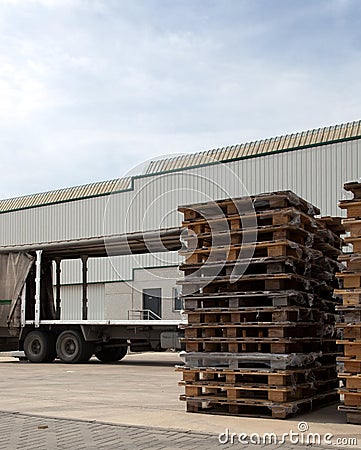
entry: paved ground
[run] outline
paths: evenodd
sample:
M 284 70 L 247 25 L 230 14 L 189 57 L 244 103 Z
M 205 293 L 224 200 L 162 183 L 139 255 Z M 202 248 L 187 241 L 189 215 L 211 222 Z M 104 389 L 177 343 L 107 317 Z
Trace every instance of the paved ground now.
M 217 437 L 196 433 L 189 433 L 144 427 L 124 426 L 70 420 L 45 418 L 0 412 L 0 450 L 37 450 L 70 449 L 74 450 L 121 449 L 196 449 L 203 450 L 211 448 L 217 448 Z
M 281 443 L 269 445 L 268 441 L 259 445 L 223 444 L 218 441 L 218 436 L 208 434 L 156 428 L 114 425 L 91 422 L 49 418 L 10 413 L 0 412 L 0 450 L 59 450 L 63 449 L 80 450 L 115 450 L 124 449 L 145 450 L 160 449 L 167 450 L 184 449 L 191 450 L 236 449 L 243 448 L 255 450 L 260 448 L 296 450 L 309 449 L 309 446 L 299 446 Z M 333 446 L 317 446 L 313 448 L 342 448 Z
M 244 432 L 247 440 L 254 433 L 275 433 L 279 436 L 292 430 L 297 432 L 300 420 L 307 423 L 309 433 L 319 433 L 323 439 L 326 433 L 333 433 L 332 443 L 324 448 L 361 448 L 361 426 L 345 424 L 345 415 L 338 412 L 336 405 L 287 420 L 258 419 L 186 413 L 184 404 L 177 399 L 183 388 L 176 386 L 181 374 L 174 372 L 174 365 L 180 362 L 175 354 L 164 353 L 160 354 L 139 354 L 129 355 L 121 363 L 105 365 L 93 360 L 87 365 L 68 365 L 60 363 L 46 364 L 32 364 L 15 360 L 11 358 L 0 357 L 0 450 L 55 449 L 182 449 L 244 448 L 251 449 L 262 448 L 262 445 L 244 445 L 237 443 L 237 436 Z M 220 445 L 217 437 L 226 431 L 237 434 L 235 444 Z M 297 448 L 289 443 L 282 445 L 279 441 L 278 445 L 264 445 L 265 448 Z M 353 441 L 347 445 L 336 441 L 337 437 L 345 439 L 354 438 L 358 441 L 356 446 Z

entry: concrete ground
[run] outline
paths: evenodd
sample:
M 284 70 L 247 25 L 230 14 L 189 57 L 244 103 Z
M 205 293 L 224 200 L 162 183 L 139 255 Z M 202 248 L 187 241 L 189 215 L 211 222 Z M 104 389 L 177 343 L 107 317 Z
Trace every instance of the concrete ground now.
M 183 389 L 177 385 L 182 375 L 174 371 L 174 364 L 181 364 L 176 353 L 146 353 L 128 355 L 123 361 L 115 364 L 102 364 L 95 359 L 84 365 L 67 365 L 60 362 L 49 364 L 33 364 L 26 362 L 20 362 L 10 357 L 0 357 L 1 398 L 0 402 L 0 423 L 8 421 L 16 428 L 16 421 L 31 428 L 32 421 L 36 424 L 39 420 L 34 416 L 42 416 L 42 420 L 50 420 L 53 431 L 74 427 L 79 430 L 80 436 L 91 436 L 78 423 L 87 423 L 87 427 L 93 426 L 96 420 L 97 426 L 110 427 L 126 434 L 131 427 L 133 435 L 141 436 L 136 427 L 147 436 L 148 444 L 102 447 L 93 442 L 84 448 L 259 448 L 261 446 L 218 445 L 218 436 L 227 429 L 232 433 L 245 433 L 248 437 L 253 433 L 263 434 L 273 432 L 280 436 L 291 431 L 298 432 L 298 425 L 301 421 L 307 423 L 309 433 L 319 433 L 322 437 L 330 432 L 333 436 L 327 448 L 361 448 L 361 426 L 346 424 L 345 415 L 337 411 L 336 405 L 286 420 L 260 419 L 185 413 L 185 403 L 177 400 Z M 0 439 L 0 449 L 29 448 L 15 442 L 10 447 L 2 428 L 0 432 L 5 442 Z M 51 418 L 80 420 L 85 422 L 68 421 L 68 427 L 56 427 L 57 421 L 51 422 Z M 352 442 L 345 443 L 335 441 L 339 438 L 357 438 L 357 446 Z M 158 446 L 151 447 L 148 440 L 150 435 L 157 437 Z M 43 444 L 45 449 L 77 447 L 48 446 L 46 439 Z M 164 441 L 162 445 L 159 440 L 159 433 L 163 433 Z M 289 448 L 294 447 L 280 444 L 279 448 Z M 53 444 L 57 442 L 54 435 L 50 440 Z M 116 428 L 109 424 L 122 425 Z M 268 444 L 267 448 L 277 448 Z M 4 429 L 12 430 L 10 425 Z M 8 414 L 16 412 L 21 415 Z M 179 439 L 174 443 L 175 436 Z M 188 439 L 185 444 L 182 439 Z

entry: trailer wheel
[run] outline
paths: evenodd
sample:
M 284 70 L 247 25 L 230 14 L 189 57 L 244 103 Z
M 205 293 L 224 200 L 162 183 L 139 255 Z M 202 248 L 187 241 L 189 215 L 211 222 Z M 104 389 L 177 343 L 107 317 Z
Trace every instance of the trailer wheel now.
M 51 333 L 42 331 L 32 331 L 25 337 L 24 344 L 24 351 L 26 356 L 28 360 L 34 363 L 47 363 L 52 362 L 56 358 L 55 343 L 55 338 Z
M 56 351 L 58 356 L 60 360 L 66 363 L 83 363 L 88 361 L 92 355 L 94 350 L 93 344 L 85 341 L 81 333 L 77 331 L 73 330 L 68 330 L 63 332 L 58 336 L 56 344 Z
M 103 348 L 99 351 L 95 353 L 95 356 L 102 362 L 114 362 L 118 361 L 122 359 L 126 356 L 128 350 L 126 346 L 122 347 L 117 347 Z

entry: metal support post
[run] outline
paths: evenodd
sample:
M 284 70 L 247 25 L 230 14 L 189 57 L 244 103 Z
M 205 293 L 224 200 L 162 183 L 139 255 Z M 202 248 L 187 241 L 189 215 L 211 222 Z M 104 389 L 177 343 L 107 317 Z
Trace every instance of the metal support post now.
M 25 282 L 21 293 L 21 326 L 22 328 L 25 327 L 26 315 L 26 284 Z
M 60 321 L 61 315 L 61 258 L 57 257 L 55 258 L 56 268 L 56 319 Z
M 87 288 L 87 273 L 88 269 L 87 266 L 88 256 L 84 255 L 82 257 L 81 255 L 82 265 L 82 290 L 83 294 L 82 299 L 82 318 L 83 320 L 87 320 L 88 316 L 88 309 Z
M 41 258 L 42 252 L 43 251 L 40 250 L 36 251 L 36 263 L 35 261 L 36 268 L 35 283 L 36 287 L 35 294 L 35 327 L 39 327 L 40 319 L 40 304 L 41 298 L 40 300 L 41 290 Z

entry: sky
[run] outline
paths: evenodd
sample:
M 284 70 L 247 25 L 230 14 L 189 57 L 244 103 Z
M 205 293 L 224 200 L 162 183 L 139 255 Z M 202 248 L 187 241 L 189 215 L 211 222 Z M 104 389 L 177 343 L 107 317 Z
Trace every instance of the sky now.
M 0 150 L 2 168 L 0 198 L 7 198 L 121 177 L 143 162 L 162 155 L 196 152 L 361 119 L 361 0 L 0 0 Z

